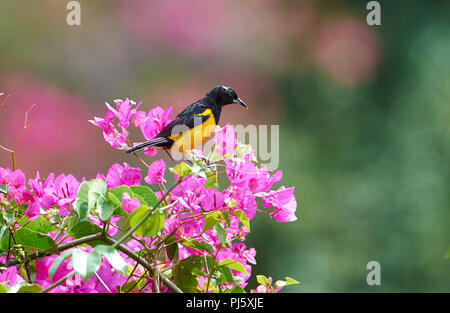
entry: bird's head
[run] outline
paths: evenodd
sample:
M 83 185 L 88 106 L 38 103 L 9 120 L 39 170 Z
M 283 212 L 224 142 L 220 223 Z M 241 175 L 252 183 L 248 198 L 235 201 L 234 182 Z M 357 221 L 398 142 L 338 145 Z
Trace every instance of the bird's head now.
M 238 97 L 236 93 L 232 88 L 227 86 L 221 85 L 222 86 L 217 86 L 213 88 L 210 92 L 206 94 L 207 97 L 215 103 L 222 106 L 234 103 L 240 104 L 246 108 L 248 108 L 244 101 L 243 101 Z

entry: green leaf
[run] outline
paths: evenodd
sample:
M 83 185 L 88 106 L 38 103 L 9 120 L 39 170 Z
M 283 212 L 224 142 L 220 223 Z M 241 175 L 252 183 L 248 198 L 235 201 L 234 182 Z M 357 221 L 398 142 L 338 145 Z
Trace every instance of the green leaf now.
M 115 205 L 112 201 L 108 200 L 103 196 L 103 195 L 99 197 L 98 202 L 98 207 L 100 219 L 103 221 L 107 221 L 112 215 L 114 213 Z
M 230 292 L 233 293 L 245 293 L 245 290 L 241 287 L 237 285 L 233 287 Z
M 8 185 L 0 185 L 0 193 L 2 193 L 7 194 L 8 190 Z
M 83 237 L 94 234 L 99 233 L 103 230 L 98 226 L 89 221 L 83 221 L 78 223 L 68 230 L 68 234 L 70 237 L 77 238 L 77 239 Z
M 213 227 L 219 222 L 223 219 L 222 214 L 220 211 L 214 211 L 205 216 L 205 218 L 204 225 L 202 233 L 206 232 L 208 230 Z
M 204 263 L 207 263 L 205 264 L 204 264 L 205 270 L 206 268 L 208 272 L 210 272 L 214 266 L 215 262 L 215 260 L 212 256 L 208 256 L 208 254 L 205 258 L 206 260 L 206 262 L 204 262 L 204 260 L 201 261 Z
M 222 213 L 223 219 L 228 227 L 230 227 L 230 214 L 229 210 L 224 210 Z
M 232 214 L 236 216 L 243 224 L 248 230 L 250 233 L 250 224 L 248 219 L 244 212 L 240 209 L 235 209 Z
M 166 250 L 167 256 L 170 260 L 174 260 L 177 257 L 178 253 L 178 248 L 177 237 L 174 235 L 172 235 L 170 236 L 164 240 L 164 242 L 166 245 Z
M 54 275 L 61 263 L 65 260 L 72 255 L 73 249 L 71 249 L 63 252 L 54 260 L 48 271 L 48 273 L 50 281 L 52 281 Z
M 22 227 L 25 225 L 24 229 L 25 228 L 29 230 L 41 233 L 46 234 L 52 229 L 52 224 L 46 220 L 43 216 L 38 216 L 36 219 L 29 223 L 28 222 L 28 217 L 25 218 L 21 220 L 18 224 Z
M 244 266 L 239 262 L 233 259 L 229 258 L 227 258 L 216 263 L 216 266 L 220 267 L 221 266 L 227 266 L 231 268 L 232 269 L 236 270 L 245 274 L 248 275 L 248 272 L 246 271 Z
M 224 247 L 228 244 L 227 243 L 226 233 L 223 227 L 220 223 L 218 223 L 214 226 L 215 232 L 216 230 L 217 235 L 219 238 L 223 247 Z
M 112 201 L 118 206 L 122 207 L 122 201 L 123 193 L 127 192 L 129 196 L 132 197 L 133 197 L 133 192 L 130 187 L 126 185 L 122 185 L 108 190 L 107 193 L 108 198 Z
M 8 289 L 6 285 L 7 284 L 9 283 L 6 282 L 2 282 L 4 283 L 0 283 L 0 294 L 3 293 L 7 293 Z
M 26 228 L 23 228 L 14 232 L 14 237 L 17 243 L 21 245 L 26 248 L 28 248 L 42 252 L 56 246 L 56 243 L 51 237 L 37 233 Z
M 86 221 L 88 217 L 89 213 L 89 206 L 88 202 L 83 202 L 79 204 L 77 204 L 77 207 L 76 211 L 79 217 L 79 220 L 82 221 Z
M 122 203 L 123 193 L 127 193 L 130 197 L 134 198 L 134 193 L 129 186 L 123 185 L 108 190 L 107 193 L 107 197 L 110 201 L 116 205 L 116 207 L 113 213 L 113 215 L 117 215 L 122 216 L 126 218 L 128 215 L 128 213 L 124 211 L 122 207 Z M 141 204 L 142 204 L 143 200 L 142 199 Z
M 41 285 L 33 284 L 31 285 L 25 285 L 19 288 L 20 289 L 16 292 L 19 293 L 40 293 L 42 289 Z
M 117 197 L 114 193 L 110 192 L 109 193 L 110 189 L 107 194 L 108 199 L 115 204 L 116 207 L 122 207 L 122 203 Z
M 215 279 L 220 283 L 235 283 L 234 277 L 229 267 L 225 266 L 220 266 L 222 267 L 217 268 L 215 274 L 215 275 L 219 274 L 220 276 L 217 278 Z
M 256 275 L 257 281 L 260 284 L 268 287 L 269 285 L 268 281 L 266 276 L 262 275 Z
M 104 196 L 106 194 L 107 186 L 106 182 L 104 180 L 100 179 L 93 179 L 88 182 L 89 184 L 89 199 L 92 199 L 92 202 L 95 202 L 100 196 Z M 95 203 L 93 203 L 93 206 L 95 206 Z
M 209 275 L 198 268 L 193 268 L 195 269 L 192 269 L 191 273 L 193 274 L 191 275 L 198 276 L 203 276 L 207 277 Z
M 290 277 L 285 277 L 285 281 L 279 280 L 275 283 L 275 286 L 282 287 L 291 285 L 296 284 L 301 284 L 298 281 Z
M 157 204 L 158 200 L 157 196 L 156 195 L 149 187 L 145 186 L 132 186 L 130 187 L 134 194 L 138 196 L 144 200 L 146 205 L 150 207 L 152 207 Z M 130 197 L 132 196 L 130 193 Z
M 98 205 L 98 200 L 106 195 L 107 186 L 105 181 L 101 179 L 93 179 L 93 180 L 82 182 L 78 190 L 76 199 L 74 203 L 74 207 L 80 218 L 80 221 L 85 221 L 89 213 L 92 209 Z
M 74 249 L 72 253 L 72 262 L 73 268 L 86 282 L 100 267 L 101 261 L 101 257 L 99 253 L 95 249 L 90 251 L 89 253 L 83 251 L 79 249 Z
M 210 161 L 215 163 L 216 162 L 220 161 L 222 158 L 217 152 L 217 147 L 218 146 L 214 145 L 213 149 L 209 155 L 208 158 Z
M 180 242 L 184 245 L 193 248 L 193 249 L 206 251 L 213 255 L 214 251 L 214 250 L 212 246 L 205 242 L 201 242 L 191 238 L 187 238 Z
M 0 228 L 0 235 L 4 236 L 2 237 L 0 243 L 0 251 L 5 251 L 9 249 L 9 241 L 10 233 L 9 228 L 5 225 Z M 1 233 L 2 231 L 3 233 L 3 234 Z
M 186 162 L 182 162 L 182 163 L 175 165 L 173 169 L 171 170 L 181 178 L 188 176 L 192 174 L 192 171 L 190 167 Z
M 8 224 L 12 224 L 14 222 L 16 214 L 16 212 L 12 210 L 4 210 L 3 213 L 3 217 L 6 221 Z
M 205 183 L 205 188 L 217 188 L 219 187 L 218 183 L 218 179 L 216 175 L 215 176 L 214 174 L 207 177 Z
M 136 229 L 135 234 L 139 236 L 148 237 L 154 236 L 160 232 L 163 228 L 165 219 L 163 214 L 153 213 L 141 226 Z M 126 229 L 128 225 L 132 228 L 139 223 L 150 210 L 149 206 L 142 205 L 134 210 L 132 213 L 130 213 L 124 225 L 124 229 Z
M 9 230 L 7 225 L 4 225 L 0 226 L 0 243 L 4 237 L 8 232 L 9 234 Z
M 75 202 L 73 204 L 75 210 L 80 218 L 81 221 L 86 220 L 88 212 L 87 212 L 89 208 L 89 182 L 85 181 L 80 184 Z
M 185 292 L 193 293 L 197 293 L 199 292 L 197 288 L 198 283 L 197 276 L 192 273 L 197 273 L 197 269 L 201 270 L 202 266 L 202 257 L 194 255 L 192 255 L 187 258 L 182 260 L 178 264 L 174 269 L 174 278 L 175 276 L 174 282 L 179 288 Z
M 113 268 L 125 275 L 127 274 L 128 266 L 128 265 L 123 259 L 120 255 L 118 251 L 107 245 L 98 245 L 94 248 L 99 254 L 106 257 L 106 258 Z
M 139 289 L 145 285 L 147 283 L 145 279 L 141 279 L 139 280 L 131 280 L 129 281 L 124 285 L 120 287 L 120 293 L 127 293 L 134 292 L 139 292 Z
M 113 215 L 120 216 L 127 218 L 128 217 L 128 213 L 121 208 L 123 207 L 117 207 L 116 205 L 115 211 L 114 209 Z

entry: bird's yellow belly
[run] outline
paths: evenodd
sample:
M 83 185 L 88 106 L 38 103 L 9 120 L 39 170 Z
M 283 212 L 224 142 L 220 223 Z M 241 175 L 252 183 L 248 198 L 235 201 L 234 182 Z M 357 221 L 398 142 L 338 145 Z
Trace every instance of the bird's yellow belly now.
M 174 143 L 170 150 L 175 151 L 182 152 L 186 152 L 195 148 L 202 144 L 211 137 L 216 127 L 216 123 L 213 115 L 211 110 L 207 109 L 203 113 L 198 115 L 209 115 L 208 119 L 200 125 L 196 126 L 192 128 L 187 131 L 183 132 L 176 136 L 168 137 L 174 141 Z

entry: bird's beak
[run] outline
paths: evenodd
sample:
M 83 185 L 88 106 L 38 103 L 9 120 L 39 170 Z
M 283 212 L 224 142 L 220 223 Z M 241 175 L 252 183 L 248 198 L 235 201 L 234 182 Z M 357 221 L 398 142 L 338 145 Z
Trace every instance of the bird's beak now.
M 248 108 L 245 102 L 239 98 L 238 98 L 234 100 L 233 99 L 233 103 L 236 103 L 241 105 L 248 109 Z

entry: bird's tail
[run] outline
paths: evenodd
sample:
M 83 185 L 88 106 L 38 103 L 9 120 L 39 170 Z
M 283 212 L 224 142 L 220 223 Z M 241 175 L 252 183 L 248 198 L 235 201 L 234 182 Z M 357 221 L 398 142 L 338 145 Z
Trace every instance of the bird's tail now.
M 162 137 L 157 137 L 148 141 L 137 145 L 133 147 L 126 150 L 126 153 L 130 153 L 143 148 L 151 146 L 160 146 L 168 143 L 168 141 L 166 138 Z

